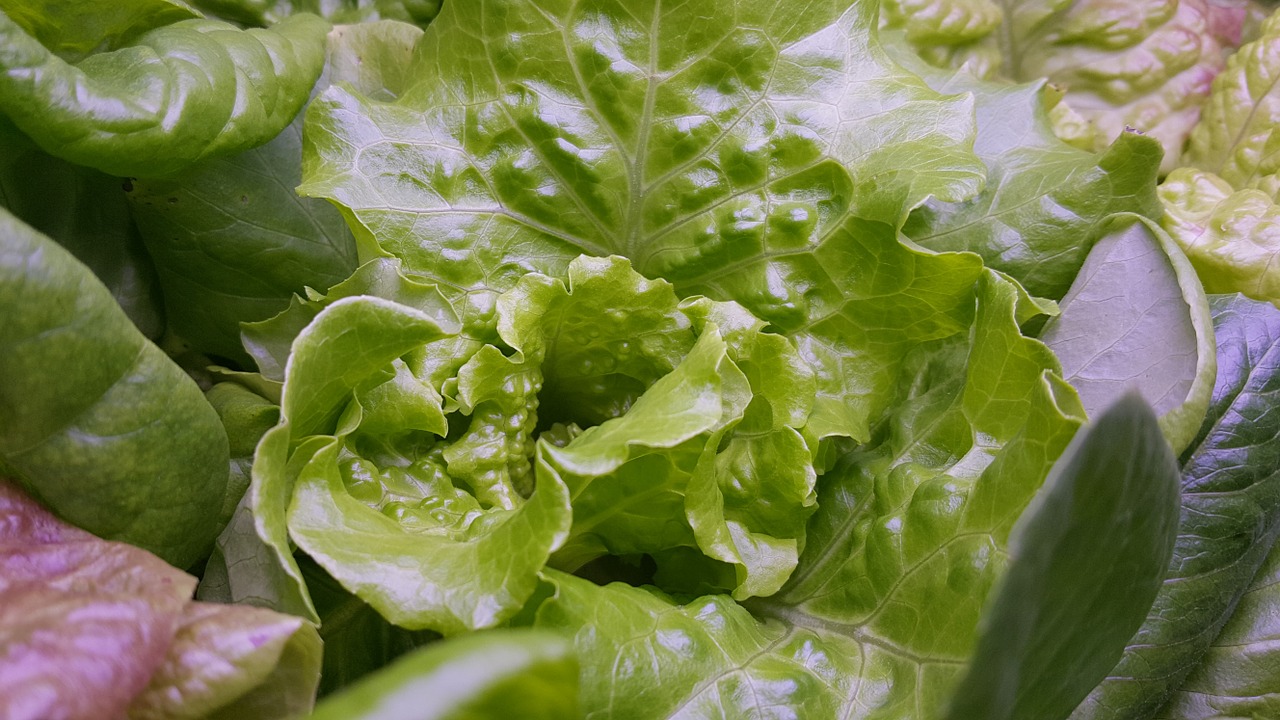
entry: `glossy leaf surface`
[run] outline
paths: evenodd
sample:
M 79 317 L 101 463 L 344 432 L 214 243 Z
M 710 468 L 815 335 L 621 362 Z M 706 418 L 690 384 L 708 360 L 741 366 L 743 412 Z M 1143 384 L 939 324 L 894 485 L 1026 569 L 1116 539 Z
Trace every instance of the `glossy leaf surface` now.
M 1276 471 L 1280 420 L 1274 410 L 1274 396 L 1280 389 L 1280 312 L 1270 305 L 1235 296 L 1216 296 L 1211 299 L 1219 352 L 1219 374 L 1209 412 L 1197 437 L 1183 457 L 1182 512 L 1174 553 L 1166 580 L 1141 629 L 1134 636 L 1119 663 L 1074 714 L 1075 719 L 1151 717 L 1199 664 L 1280 533 L 1280 474 Z
M 270 30 L 240 30 L 226 23 L 201 19 L 187 20 L 150 30 L 122 49 L 96 54 L 73 66 L 55 55 L 0 10 L 0 109 L 48 153 L 117 176 L 156 177 L 171 174 L 201 159 L 242 150 L 269 141 L 288 125 L 303 105 L 322 68 L 327 23 L 307 14 L 289 19 Z

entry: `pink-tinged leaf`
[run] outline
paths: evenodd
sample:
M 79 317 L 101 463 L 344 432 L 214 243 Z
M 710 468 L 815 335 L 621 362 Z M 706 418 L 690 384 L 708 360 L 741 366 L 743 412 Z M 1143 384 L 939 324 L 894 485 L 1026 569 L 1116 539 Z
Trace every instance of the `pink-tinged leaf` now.
M 143 550 L 122 543 L 108 542 L 64 524 L 10 484 L 0 483 L 0 716 L 10 720 L 48 720 L 122 717 L 133 697 L 144 689 L 166 655 L 196 580 Z

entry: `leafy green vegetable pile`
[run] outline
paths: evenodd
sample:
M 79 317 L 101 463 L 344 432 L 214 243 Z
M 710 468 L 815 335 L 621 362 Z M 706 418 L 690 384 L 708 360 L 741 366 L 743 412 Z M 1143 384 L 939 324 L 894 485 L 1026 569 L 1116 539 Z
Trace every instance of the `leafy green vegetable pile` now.
M 1280 718 L 1280 309 L 1280 14 L 1244 0 L 799 0 L 311 0 L 0 0 L 0 716 L 7 718 L 804 718 L 1050 720 Z

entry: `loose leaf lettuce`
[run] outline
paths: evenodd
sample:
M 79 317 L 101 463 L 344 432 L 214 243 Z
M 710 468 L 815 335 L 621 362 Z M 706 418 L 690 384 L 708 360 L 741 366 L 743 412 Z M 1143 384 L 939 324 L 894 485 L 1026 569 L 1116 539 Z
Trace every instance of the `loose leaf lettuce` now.
M 146 689 L 131 704 L 128 714 L 129 720 L 233 720 L 237 718 L 282 718 L 303 716 L 313 707 L 321 666 L 321 641 L 314 628 L 303 619 L 256 608 L 196 602 L 187 604 L 164 661 Z
M 1216 353 L 1207 299 L 1191 265 L 1175 244 L 1154 223 L 1137 216 L 1116 216 L 1101 228 L 1101 234 L 1061 306 L 1061 314 L 1049 321 L 1040 338 L 1059 355 L 1066 379 L 1075 387 L 1087 412 L 1094 414 L 1116 401 L 1129 387 L 1136 389 L 1155 409 L 1171 445 L 1179 453 L 1195 436 L 1210 402 L 1216 370 Z
M 1280 473 L 1276 472 L 1280 419 L 1273 411 L 1280 387 L 1280 312 L 1268 305 L 1236 296 L 1216 296 L 1211 299 L 1219 354 L 1219 373 L 1209 412 L 1197 437 L 1183 458 L 1182 515 L 1170 570 L 1143 626 L 1130 641 L 1123 658 L 1073 715 L 1077 720 L 1151 717 L 1199 664 L 1208 648 L 1235 610 L 1238 601 L 1280 533 Z
M 142 336 L 94 275 L 66 251 L 0 209 L 0 335 L 0 433 L 0 466 L 63 518 L 108 539 L 131 542 L 156 553 L 179 567 L 187 567 L 207 554 L 226 517 L 219 516 L 227 500 L 229 465 L 228 440 L 217 416 L 193 381 L 161 351 Z
M 1250 188 L 1237 190 L 1210 172 L 1184 167 L 1172 172 L 1158 191 L 1166 212 L 1161 224 L 1186 253 L 1208 292 L 1222 294 L 1239 292 L 1254 299 L 1274 302 L 1280 299 L 1280 274 L 1276 262 L 1280 247 L 1280 185 L 1272 192 Z
M 1083 0 L 1072 2 L 1053 0 L 1004 0 L 994 4 L 985 0 L 893 0 L 885 5 L 887 25 L 904 30 L 924 59 L 936 66 L 960 68 L 984 78 L 1002 77 L 1022 82 L 1045 78 L 1065 89 L 1065 105 L 1055 116 L 1066 120 L 1062 135 L 1097 152 L 1131 127 L 1158 140 L 1164 149 L 1164 173 L 1176 167 L 1181 149 L 1196 123 L 1214 76 L 1223 69 L 1225 53 L 1239 44 L 1249 12 L 1245 2 L 1206 0 Z
M 322 69 L 327 23 L 311 15 L 292 16 L 270 30 L 241 30 L 225 23 L 201 19 L 186 20 L 150 30 L 122 49 L 95 54 L 74 65 L 59 58 L 0 10 L 0 110 L 50 154 L 118 176 L 158 177 L 174 173 L 202 159 L 231 153 L 264 143 L 279 134 L 299 112 Z
M 1280 93 L 1275 80 L 1280 76 L 1280 16 L 1273 16 L 1260 28 L 1262 36 L 1233 55 L 1226 70 L 1216 80 L 1203 118 L 1192 136 L 1182 163 L 1188 165 L 1173 171 L 1158 192 L 1167 212 L 1162 224 L 1187 253 L 1210 292 L 1225 293 L 1241 292 L 1252 298 L 1274 302 L 1280 299 L 1280 286 L 1275 259 L 1280 250 L 1280 116 Z
M 964 200 L 981 186 L 984 170 L 972 154 L 971 99 L 939 96 L 884 55 L 874 34 L 874 4 L 813 2 L 783 6 L 705 0 L 634 11 L 608 3 L 547 8 L 517 0 L 447 4 L 417 45 L 409 88 L 392 104 L 337 86 L 325 92 L 308 112 L 302 193 L 331 199 L 345 209 L 367 257 L 386 252 L 403 259 L 406 268 L 450 287 L 465 323 L 481 327 L 490 322 L 493 298 L 531 270 L 555 276 L 579 253 L 627 256 L 640 273 L 673 281 L 678 292 L 734 301 L 797 339 L 803 357 L 818 370 L 818 407 L 810 424 L 815 434 L 867 437 L 869 422 L 882 410 L 890 378 L 885 366 L 920 343 L 962 331 L 972 309 L 961 300 L 980 272 L 977 257 L 916 252 L 897 243 L 896 230 L 907 210 L 931 196 L 947 201 Z
M 1081 412 L 1072 390 L 1057 376 L 1057 362 L 1045 345 L 1019 335 L 1015 318 L 1016 287 L 987 272 L 975 292 L 977 315 L 971 334 L 929 344 L 897 363 L 895 409 L 877 428 L 870 445 L 846 457 L 821 479 L 818 509 L 811 522 L 798 569 L 778 594 L 737 604 L 725 595 L 710 595 L 684 605 L 659 592 L 614 585 L 602 587 L 549 571 L 550 598 L 537 610 L 536 625 L 573 632 L 583 668 L 583 701 L 589 717 L 668 717 L 717 711 L 732 715 L 758 707 L 779 707 L 802 716 L 939 718 L 946 692 L 957 680 L 974 647 L 980 610 L 1002 570 L 1010 529 L 1079 425 Z M 634 698 L 624 706 L 610 705 L 610 697 Z

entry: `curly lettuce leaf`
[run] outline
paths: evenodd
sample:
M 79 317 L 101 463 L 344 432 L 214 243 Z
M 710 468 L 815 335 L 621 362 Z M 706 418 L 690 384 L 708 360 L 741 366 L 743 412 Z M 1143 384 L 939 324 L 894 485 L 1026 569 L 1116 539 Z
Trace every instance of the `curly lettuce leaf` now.
M 183 568 L 207 555 L 226 517 L 219 517 L 228 497 L 229 443 L 218 417 L 193 380 L 139 332 L 93 274 L 61 247 L 0 210 L 0 306 L 0 374 L 7 379 L 0 387 L 0 466 L 63 518 L 104 538 L 134 543 Z
M 49 154 L 117 176 L 159 177 L 175 173 L 200 160 L 233 153 L 264 143 L 279 134 L 301 110 L 323 66 L 326 22 L 309 14 L 290 17 L 269 30 L 241 30 L 222 22 L 200 19 L 186 20 L 149 30 L 126 47 L 93 55 L 73 65 L 59 58 L 0 10 L 0 110 Z
M 1276 472 L 1280 421 L 1273 411 L 1276 393 L 1280 391 L 1280 310 L 1236 295 L 1210 298 L 1219 350 L 1219 373 L 1209 411 L 1195 441 L 1182 458 L 1182 511 L 1177 542 L 1167 576 L 1143 626 L 1130 641 L 1122 659 L 1072 717 L 1080 719 L 1152 717 L 1185 679 L 1202 671 L 1196 670 L 1215 638 L 1234 613 L 1238 602 L 1280 533 L 1280 473 Z
M 543 383 L 538 410 L 541 427 L 565 423 L 587 428 L 562 447 L 547 443 L 541 448 L 549 466 L 568 486 L 574 509 L 574 526 L 553 563 L 572 570 L 605 554 L 667 553 L 684 547 L 733 566 L 731 588 L 738 597 L 769 594 L 778 588 L 794 568 L 804 535 L 804 523 L 813 510 L 815 475 L 810 447 L 800 433 L 810 410 L 814 379 L 793 346 L 780 336 L 763 334 L 764 325 L 736 305 L 699 300 L 680 305 L 669 283 L 645 280 L 620 258 L 599 259 L 583 257 L 571 262 L 566 283 L 531 274 L 498 299 L 498 328 L 508 343 L 526 355 L 542 356 Z
M 287 534 L 342 584 L 398 625 L 452 633 L 493 625 L 516 612 L 533 589 L 548 552 L 566 543 L 552 562 L 574 569 L 605 554 L 678 553 L 659 562 L 728 569 L 723 588 L 745 596 L 777 590 L 797 563 L 816 478 L 810 441 L 800 434 L 812 404 L 813 377 L 794 347 L 736 304 L 678 300 L 670 283 L 643 279 L 624 259 L 580 257 L 570 264 L 564 280 L 531 273 L 495 300 L 496 337 L 459 357 L 439 358 L 461 346 L 450 335 L 407 341 L 377 367 L 354 368 L 326 337 L 366 334 L 361 325 L 331 318 L 354 305 L 376 303 L 368 291 L 439 309 L 440 293 L 403 275 L 392 260 L 369 263 L 327 297 L 297 301 L 285 315 L 245 329 L 267 364 L 285 362 L 285 417 L 297 461 L 280 451 L 285 424 L 268 434 L 257 452 L 264 480 L 254 483 L 259 521 L 276 528 L 259 536 L 278 549 L 280 567 L 289 568 L 278 517 L 288 507 Z M 317 388 L 348 394 L 345 410 L 333 394 L 323 419 L 301 424 L 289 398 L 316 404 Z M 380 308 L 422 317 L 412 306 L 382 298 Z M 568 526 L 571 495 L 576 525 Z
M 1065 378 L 1077 389 L 1086 411 L 1092 415 L 1111 405 L 1130 388 L 1136 389 L 1154 408 L 1174 452 L 1181 452 L 1195 437 L 1211 400 L 1218 362 L 1207 299 L 1193 268 L 1174 242 L 1154 223 L 1138 216 L 1118 215 L 1105 223 L 1075 282 L 1061 304 L 1061 314 L 1049 321 L 1040 337 L 1061 359 Z
M 983 78 L 1001 77 L 1019 82 L 1046 79 L 1064 89 L 1067 109 L 1076 126 L 1068 128 L 1070 138 L 1097 152 L 1131 128 L 1155 138 L 1164 149 L 1163 173 L 1173 169 L 1189 134 L 1197 122 L 1214 77 L 1225 68 L 1225 55 L 1239 44 L 1252 11 L 1244 0 L 1083 0 L 1075 2 L 1056 0 L 1003 0 L 995 4 L 982 0 L 893 0 L 884 6 L 887 25 L 902 29 L 924 59 L 937 67 L 959 68 Z
M 314 629 L 303 620 L 256 609 L 189 601 L 196 580 L 139 548 L 101 540 L 61 522 L 8 482 L 0 480 L 0 714 L 15 720 L 116 718 L 185 718 L 288 717 L 309 711 L 319 677 L 319 640 Z
M 313 716 L 316 720 L 474 720 L 516 716 L 533 720 L 559 720 L 578 716 L 577 689 L 577 665 L 567 642 L 550 633 L 527 630 L 497 630 L 441 642 L 406 656 L 379 673 L 323 701 Z
M 781 716 L 925 720 L 943 717 L 1013 717 L 1062 718 L 1106 669 L 1142 616 L 1168 559 L 1177 512 L 1176 464 L 1149 409 L 1133 398 L 1130 405 L 1104 417 L 1059 465 L 1037 510 L 1020 520 L 1000 599 L 991 608 L 986 632 L 974 655 L 974 628 L 956 618 L 938 618 L 927 594 L 917 598 L 911 614 L 892 597 L 865 619 L 819 618 L 771 599 L 738 604 L 725 595 L 708 595 L 683 603 L 656 589 L 613 584 L 602 587 L 573 576 L 546 571 L 547 597 L 534 616 L 534 626 L 569 634 L 581 664 L 582 705 L 588 718 L 738 717 L 769 709 Z M 825 586 L 828 609 L 859 591 L 869 591 L 879 582 L 896 594 L 893 578 L 870 572 L 860 580 L 846 576 Z M 972 672 L 950 714 L 944 709 L 951 691 L 968 667 Z M 1116 430 L 1137 431 L 1138 449 L 1117 441 Z M 975 568 L 952 557 L 950 582 Z M 884 635 L 881 615 L 897 615 L 896 637 Z M 1018 663 L 1055 670 L 1019 676 Z M 1067 664 L 1076 671 L 1064 685 L 1056 669 Z M 975 688 L 996 687 L 996 699 L 971 692 Z M 1107 621 L 1100 624 L 1090 610 L 1105 607 Z M 963 533 L 941 555 L 957 553 Z M 987 565 L 1004 565 L 994 547 Z M 1065 602 L 1075 610 L 1065 615 L 1055 612 Z M 979 605 L 989 588 L 965 587 L 979 592 Z M 921 646 L 954 644 L 951 650 Z M 910 572 L 900 583 L 915 584 Z
M 1241 48 L 1228 59 L 1226 68 L 1215 80 L 1202 117 L 1191 136 L 1181 164 L 1214 173 L 1236 189 L 1259 188 L 1276 182 L 1267 178 L 1280 172 L 1280 14 L 1273 14 L 1260 28 L 1260 37 Z
M 673 281 L 679 293 L 734 301 L 797 339 L 805 359 L 818 370 L 818 407 L 811 425 L 816 434 L 865 438 L 891 381 L 882 367 L 920 343 L 962 331 L 971 310 L 961 299 L 981 271 L 977 258 L 914 252 L 899 245 L 896 232 L 907 210 L 930 197 L 959 202 L 980 188 L 985 172 L 972 153 L 971 99 L 937 94 L 885 56 L 876 37 L 874 4 L 810 2 L 784 7 L 703 0 L 636 11 L 605 3 L 546 8 L 518 0 L 495 3 L 448 3 L 417 45 L 409 89 L 392 104 L 338 86 L 325 92 L 308 110 L 303 193 L 334 200 L 352 221 L 366 257 L 385 252 L 401 258 L 408 270 L 450 286 L 465 323 L 482 327 L 491 322 L 494 298 L 532 270 L 555 277 L 578 254 L 627 256 L 641 274 Z
M 1230 620 L 1208 650 L 1202 663 L 1155 717 L 1159 720 L 1231 720 L 1235 718 L 1260 718 L 1273 717 L 1280 713 L 1280 654 L 1277 650 L 1280 631 L 1276 621 L 1280 614 L 1280 551 L 1273 548 L 1260 572 L 1236 606 Z
M 1160 224 L 1186 253 L 1208 292 L 1218 294 L 1241 293 L 1253 299 L 1274 302 L 1280 299 L 1280 271 L 1275 260 L 1280 253 L 1280 185 L 1270 192 L 1254 188 L 1237 189 L 1211 172 L 1185 167 L 1174 171 L 1157 190 L 1166 212 Z

